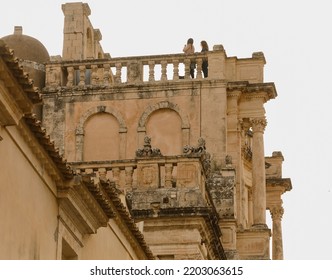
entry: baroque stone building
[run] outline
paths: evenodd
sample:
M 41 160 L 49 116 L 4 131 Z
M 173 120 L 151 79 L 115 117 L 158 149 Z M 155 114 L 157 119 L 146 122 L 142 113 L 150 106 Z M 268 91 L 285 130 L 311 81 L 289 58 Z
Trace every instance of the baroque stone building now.
M 272 235 L 272 259 L 283 259 L 281 219 L 283 214 L 282 195 L 292 188 L 290 179 L 282 177 L 282 152 L 275 152 L 267 158 L 264 154 L 264 130 L 267 124 L 264 104 L 278 95 L 274 83 L 265 83 L 263 79 L 265 60 L 262 52 L 253 53 L 251 58 L 228 57 L 222 45 L 215 45 L 212 51 L 190 55 L 178 54 L 113 58 L 103 51 L 100 42 L 102 38 L 101 32 L 93 27 L 89 19 L 91 11 L 86 3 L 68 3 L 61 6 L 64 13 L 64 39 L 62 56 L 47 57 L 33 63 L 42 64 L 41 73 L 35 73 L 41 92 L 37 91 L 23 73 L 17 74 L 18 62 L 5 44 L 15 50 L 14 36 L 23 36 L 21 28 L 16 28 L 15 35 L 5 36 L 1 42 L 1 96 L 9 96 L 0 100 L 0 117 L 0 152 L 7 149 L 6 139 L 28 145 L 25 157 L 34 167 L 26 170 L 25 176 L 37 172 L 44 185 L 48 182 L 52 198 L 39 195 L 38 188 L 32 199 L 37 204 L 52 203 L 53 211 L 43 213 L 31 211 L 26 214 L 37 224 L 36 234 L 30 233 L 34 242 L 22 242 L 23 236 L 11 236 L 16 224 L 9 216 L 0 216 L 8 225 L 6 234 L 0 232 L 0 240 L 34 247 L 31 254 L 25 254 L 23 258 L 138 259 L 270 259 L 270 239 Z M 0 250 L 0 258 L 21 258 L 21 250 L 14 247 Z M 15 173 L 4 176 L 9 182 L 0 189 L 8 193 L 8 199 L 15 195 L 7 191 L 15 178 Z M 202 78 L 202 60 L 208 60 L 210 76 Z M 44 255 L 39 252 L 54 242 L 54 255 Z M 270 230 L 266 224 L 266 210 L 270 211 L 273 223 Z M 48 217 L 53 217 L 46 232 L 39 228 Z M 190 63 L 196 63 L 195 79 L 190 77 Z M 6 163 L 0 163 L 2 175 L 12 167 Z M 0 207 L 23 211 L 8 202 Z M 21 57 L 21 62 L 31 61 L 31 58 Z M 10 130 L 24 131 L 18 135 Z M 14 105 L 5 103 L 11 98 Z M 30 156 L 39 163 L 33 164 Z M 9 108 L 17 108 L 17 114 Z M 33 194 L 26 190 L 28 197 Z

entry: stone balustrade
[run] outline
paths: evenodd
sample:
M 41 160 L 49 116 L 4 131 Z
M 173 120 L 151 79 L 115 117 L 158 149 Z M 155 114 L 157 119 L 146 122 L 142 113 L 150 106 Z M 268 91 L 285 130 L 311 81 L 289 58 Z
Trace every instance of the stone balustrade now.
M 192 55 L 178 54 L 173 54 L 142 56 L 78 60 L 64 60 L 59 56 L 52 57 L 50 62 L 46 64 L 46 83 L 45 91 L 53 91 L 79 89 L 99 89 L 129 85 L 134 84 L 145 85 L 149 83 L 177 82 L 190 81 L 199 81 L 203 79 L 202 66 L 203 59 L 208 61 L 208 75 L 207 79 L 226 79 L 229 81 L 248 81 L 251 83 L 259 83 L 263 82 L 263 68 L 265 63 L 265 59 L 263 53 L 253 53 L 252 58 L 240 59 L 233 57 L 227 57 L 222 45 L 215 45 L 212 50 L 204 53 L 198 52 Z M 194 79 L 190 75 L 190 64 L 196 64 Z
M 126 84 L 174 81 L 190 80 L 190 65 L 195 62 L 196 66 L 194 80 L 203 80 L 202 67 L 203 60 L 211 60 L 213 56 L 224 56 L 224 51 L 212 51 L 204 53 L 198 53 L 191 55 L 178 54 L 149 56 L 129 57 L 105 59 L 91 60 L 63 61 L 58 57 L 58 61 L 52 61 L 46 65 L 46 89 L 56 89 L 60 87 L 65 88 L 82 87 L 108 87 Z M 209 71 L 213 71 L 213 63 L 209 62 L 210 66 Z
M 159 157 L 145 157 L 128 160 L 105 161 L 91 162 L 80 162 L 70 163 L 77 174 L 85 175 L 89 175 L 93 177 L 103 177 L 115 183 L 119 190 L 132 190 L 139 189 L 144 190 L 162 188 L 197 188 L 205 196 L 205 184 L 206 176 L 201 157 L 171 156 L 161 156 Z

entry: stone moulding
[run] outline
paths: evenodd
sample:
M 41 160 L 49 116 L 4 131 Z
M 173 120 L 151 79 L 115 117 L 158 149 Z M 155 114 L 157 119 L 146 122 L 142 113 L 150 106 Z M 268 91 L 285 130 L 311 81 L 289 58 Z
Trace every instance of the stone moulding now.
M 196 219 L 198 217 L 202 217 L 208 229 L 209 241 L 208 243 L 206 239 L 201 242 L 207 242 L 207 246 L 212 255 L 212 259 L 227 259 L 222 245 L 220 240 L 221 235 L 221 231 L 218 224 L 218 217 L 215 211 L 210 207 L 182 207 L 180 208 L 171 208 L 161 209 L 159 213 L 158 217 L 175 219 L 181 217 L 191 218 Z M 131 212 L 133 216 L 136 220 L 147 219 L 154 219 L 153 210 L 144 209 L 146 210 L 132 210 Z
M 106 113 L 111 115 L 115 117 L 118 122 L 119 126 L 119 134 L 122 139 L 122 143 L 126 143 L 127 128 L 126 123 L 123 117 L 120 112 L 113 108 L 108 106 L 103 105 L 99 105 L 89 109 L 81 116 L 75 131 L 76 141 L 75 153 L 76 155 L 76 161 L 83 161 L 84 130 L 84 126 L 87 120 L 94 115 L 101 113 Z M 124 156 L 125 145 L 120 145 L 119 149 L 120 151 L 120 156 Z
M 84 134 L 84 125 L 87 120 L 92 116 L 98 113 L 106 113 L 110 114 L 116 118 L 119 124 L 119 132 L 127 132 L 127 127 L 124 119 L 122 115 L 115 109 L 111 107 L 107 106 L 100 105 L 89 109 L 82 115 L 77 126 L 76 131 L 76 135 L 79 135 Z
M 234 92 L 240 92 L 242 97 L 249 99 L 256 98 L 263 98 L 266 102 L 271 99 L 273 99 L 277 97 L 277 92 L 274 83 L 251 83 L 243 81 L 239 81 L 241 82 L 229 82 L 227 85 L 227 95 L 230 95 Z
M 148 106 L 145 110 L 143 114 L 141 116 L 138 125 L 138 131 L 145 131 L 145 129 L 146 123 L 150 115 L 155 111 L 161 109 L 169 109 L 173 110 L 178 113 L 181 119 L 182 123 L 182 129 L 189 129 L 190 127 L 188 118 L 182 111 L 179 107 L 178 105 L 168 101 L 164 101 Z

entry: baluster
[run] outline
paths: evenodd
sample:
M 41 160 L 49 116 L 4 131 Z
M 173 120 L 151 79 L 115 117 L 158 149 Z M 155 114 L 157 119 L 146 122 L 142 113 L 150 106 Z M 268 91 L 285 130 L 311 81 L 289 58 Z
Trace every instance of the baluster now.
M 154 82 L 155 80 L 155 71 L 154 73 L 155 62 L 153 61 L 149 61 L 148 66 L 149 64 L 149 82 Z
M 165 187 L 167 188 L 171 188 L 172 186 L 172 180 L 173 164 L 171 163 L 167 164 L 165 164 Z
M 110 84 L 110 64 L 105 64 L 103 65 L 104 69 L 104 78 L 103 76 L 104 84 L 105 86 L 109 86 Z
M 125 167 L 125 187 L 128 188 L 132 188 L 133 182 L 133 167 Z
M 121 63 L 117 63 L 115 64 L 116 68 L 116 73 L 115 82 L 120 84 L 121 82 L 121 73 L 122 65 Z
M 107 172 L 106 168 L 99 168 L 98 171 L 99 178 L 103 180 L 104 180 L 108 179 L 106 178 Z
M 196 79 L 202 79 L 202 60 L 203 62 L 202 58 L 198 58 L 196 61 L 197 65 L 197 68 Z
M 167 61 L 161 61 L 161 81 L 167 81 Z
M 80 67 L 79 65 L 79 84 L 77 85 L 81 86 L 85 86 L 85 77 L 86 67 L 85 65 L 81 65 Z
M 113 168 L 112 169 L 113 181 L 115 182 L 115 186 L 119 189 L 120 185 L 120 169 L 117 167 Z
M 179 62 L 178 60 L 174 60 L 173 63 L 173 80 L 178 80 L 179 78 Z
M 74 83 L 74 67 L 67 67 L 68 76 L 67 77 L 67 85 L 65 86 L 69 87 L 72 87 Z
M 183 78 L 188 79 L 190 78 L 190 66 L 191 62 L 190 59 L 186 59 L 184 60 L 185 68 L 185 77 Z
M 98 83 L 98 72 L 97 74 L 98 70 L 98 66 L 96 65 L 92 65 L 91 68 L 91 84 L 93 85 L 97 85 Z

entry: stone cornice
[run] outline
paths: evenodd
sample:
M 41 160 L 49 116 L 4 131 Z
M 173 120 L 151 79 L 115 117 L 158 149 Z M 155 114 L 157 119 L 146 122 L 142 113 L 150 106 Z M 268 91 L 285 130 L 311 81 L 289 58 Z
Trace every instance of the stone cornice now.
M 279 187 L 283 189 L 283 192 L 290 191 L 292 190 L 292 186 L 291 179 L 289 178 L 268 178 L 270 179 L 266 179 L 266 187 L 269 188 L 277 188 Z
M 71 186 L 69 183 L 67 188 L 62 188 L 58 190 L 59 207 L 69 216 L 71 220 L 82 235 L 87 234 L 91 234 L 96 233 L 98 228 L 102 226 L 105 227 L 107 226 L 108 218 L 97 202 L 77 176 Z
M 191 79 L 185 80 L 180 79 L 175 81 L 169 80 L 163 82 L 159 81 L 153 82 L 145 82 L 129 85 L 125 83 L 117 84 L 111 84 L 107 86 L 103 85 L 96 85 L 74 86 L 70 87 L 64 86 L 47 86 L 42 89 L 43 97 L 53 96 L 70 97 L 70 98 L 82 96 L 86 97 L 87 95 L 91 96 L 100 95 L 106 96 L 108 94 L 112 95 L 112 100 L 116 98 L 123 99 L 123 95 L 138 99 L 155 97 L 158 98 L 165 92 L 165 97 L 169 97 L 169 94 L 183 96 L 199 96 L 201 89 L 207 88 L 210 89 L 222 87 L 228 83 L 221 79 L 215 80 L 210 79 L 194 80 Z
M 250 99 L 257 99 L 255 98 L 263 99 L 265 103 L 266 102 L 277 97 L 277 92 L 274 83 L 251 83 L 243 81 L 244 82 L 240 81 L 241 82 L 228 82 L 227 87 L 227 96 L 231 96 L 239 92 L 241 93 L 241 98 Z

